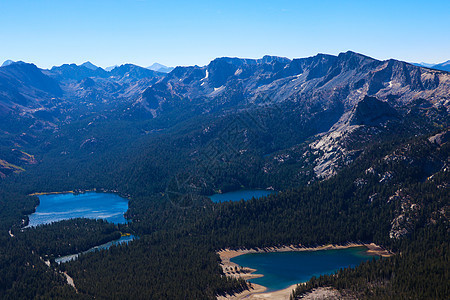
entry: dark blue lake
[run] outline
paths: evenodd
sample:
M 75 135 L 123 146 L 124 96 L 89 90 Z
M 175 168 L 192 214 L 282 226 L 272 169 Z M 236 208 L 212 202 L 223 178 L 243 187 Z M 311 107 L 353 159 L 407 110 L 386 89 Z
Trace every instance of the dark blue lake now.
M 29 226 L 35 226 L 68 219 L 75 218 L 107 219 L 106 220 L 113 223 L 127 223 L 124 214 L 128 208 L 128 200 L 112 193 L 106 193 L 86 192 L 86 193 L 74 195 L 73 193 L 59 194 L 39 195 L 40 202 L 35 212 L 29 216 Z
M 276 192 L 269 190 L 254 189 L 256 190 L 242 190 L 236 191 L 220 194 L 215 194 L 209 197 L 213 202 L 218 203 L 230 201 L 240 201 L 241 199 L 245 200 L 249 200 L 253 197 L 255 198 L 259 198 L 270 195 L 271 194 Z
M 364 261 L 368 261 L 377 256 L 370 255 L 366 254 L 367 248 L 363 247 L 353 247 L 353 248 L 333 250 L 307 251 L 274 252 L 270 253 L 256 253 L 243 255 L 232 258 L 231 261 L 241 266 L 252 268 L 258 270 L 253 274 L 261 274 L 265 276 L 248 280 L 248 281 L 267 287 L 268 291 L 274 291 L 284 289 L 292 285 L 309 280 L 312 276 L 316 276 L 333 273 L 341 268 L 350 267 L 355 267 Z

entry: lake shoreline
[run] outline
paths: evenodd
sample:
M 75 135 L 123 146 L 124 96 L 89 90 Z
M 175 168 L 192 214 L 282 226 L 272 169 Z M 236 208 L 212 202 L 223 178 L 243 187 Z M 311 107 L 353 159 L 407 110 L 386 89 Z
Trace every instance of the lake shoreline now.
M 86 189 L 88 190 L 82 189 L 77 189 L 68 191 L 52 192 L 35 192 L 27 195 L 30 196 L 53 195 L 60 194 L 73 194 L 75 195 L 82 194 L 90 192 L 105 193 L 113 193 L 118 195 L 123 198 L 125 198 L 129 200 L 131 200 L 131 196 L 132 195 L 123 193 L 117 190 L 114 190 L 102 188 L 98 189 L 97 188 L 94 188 L 90 189 Z
M 69 191 L 49 192 L 35 192 L 31 194 L 28 194 L 28 196 L 34 196 L 39 198 L 38 202 L 32 211 L 27 212 L 23 220 L 22 228 L 34 227 L 38 225 L 49 224 L 53 222 L 57 222 L 63 220 L 77 218 L 102 219 L 116 224 L 120 223 L 124 224 L 129 221 L 126 217 L 126 213 L 128 210 L 128 206 L 131 199 L 131 195 L 122 193 L 117 190 L 111 190 L 102 188 L 100 189 L 94 188 L 85 190 L 83 189 L 77 189 Z M 44 213 L 44 214 L 48 215 L 55 214 L 53 215 L 64 214 L 60 211 L 51 211 L 51 214 L 48 212 L 38 212 L 38 208 L 42 205 L 42 201 L 41 197 L 63 197 L 66 195 L 71 195 L 71 197 L 75 197 L 80 196 L 80 200 L 89 195 L 89 194 L 104 195 L 113 195 L 114 197 L 118 197 L 127 202 L 127 208 L 123 212 L 122 216 L 123 220 L 115 221 L 110 219 L 113 215 L 101 217 L 101 213 L 98 217 L 93 217 L 88 215 L 84 215 L 64 217 L 48 222 L 33 224 L 37 222 L 32 222 L 32 219 L 35 215 Z M 105 212 L 105 207 L 104 203 L 100 203 L 102 204 Z M 117 214 L 117 208 L 113 212 Z M 109 214 L 111 211 L 111 209 L 107 209 Z M 88 208 L 92 210 L 92 206 Z
M 345 249 L 357 247 L 363 247 L 367 248 L 366 253 L 371 255 L 375 255 L 385 257 L 389 257 L 393 255 L 393 253 L 374 243 L 348 243 L 344 245 L 329 244 L 315 247 L 307 247 L 300 245 L 295 245 L 276 247 L 255 248 L 249 249 L 244 248 L 238 249 L 229 249 L 231 248 L 222 249 L 216 252 L 220 257 L 222 270 L 226 276 L 237 278 L 241 278 L 245 280 L 262 277 L 262 274 L 253 274 L 258 270 L 245 267 L 241 268 L 235 263 L 230 260 L 233 258 L 242 255 L 252 253 L 286 252 L 301 251 L 311 251 L 332 250 Z M 285 289 L 266 293 L 267 288 L 261 285 L 248 282 L 250 289 L 238 294 L 217 297 L 219 300 L 232 299 L 234 300 L 239 299 L 288 299 L 294 288 L 301 283 L 295 284 Z M 235 268 L 239 268 L 237 272 Z

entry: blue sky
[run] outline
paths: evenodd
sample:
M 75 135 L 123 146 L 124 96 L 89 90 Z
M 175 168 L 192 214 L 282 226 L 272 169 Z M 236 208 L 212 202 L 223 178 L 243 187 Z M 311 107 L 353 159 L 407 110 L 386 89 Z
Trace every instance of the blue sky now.
M 256 58 L 268 54 L 292 58 L 312 56 L 318 53 L 336 54 L 349 50 L 358 52 L 380 59 L 394 58 L 406 61 L 439 63 L 450 59 L 450 0 L 375 1 L 281 0 L 218 1 L 84 0 L 0 0 L 0 62 L 8 59 L 32 62 L 44 68 L 65 63 L 80 63 L 89 60 L 95 64 L 104 67 L 117 64 L 130 63 L 146 66 L 156 62 L 171 66 L 180 65 L 204 65 L 216 57 L 231 56 Z

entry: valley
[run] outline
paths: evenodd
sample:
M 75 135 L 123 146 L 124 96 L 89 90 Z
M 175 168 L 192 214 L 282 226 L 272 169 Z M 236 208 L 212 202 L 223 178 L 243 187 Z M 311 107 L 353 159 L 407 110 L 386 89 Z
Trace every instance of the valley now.
M 167 74 L 127 64 L 108 71 L 88 65 L 64 65 L 44 70 L 32 64 L 17 62 L 0 68 L 0 246 L 3 254 L 0 261 L 0 298 L 13 299 L 35 297 L 61 299 L 214 299 L 248 291 L 250 286 L 244 279 L 226 274 L 221 266 L 220 250 L 260 249 L 299 245 L 311 249 L 322 245 L 375 244 L 398 255 L 352 264 L 352 268 L 333 268 L 323 273 L 315 273 L 292 283 L 307 282 L 295 288 L 291 298 L 298 299 L 314 291 L 332 290 L 356 298 L 392 299 L 397 298 L 444 299 L 449 291 L 448 281 L 449 137 L 450 73 L 417 66 L 394 59 L 381 61 L 349 50 L 336 56 L 323 54 L 297 59 L 269 56 L 259 59 L 217 58 L 205 66 L 176 67 Z M 40 225 L 48 222 L 35 223 L 33 213 L 39 214 L 45 197 L 66 197 L 60 194 L 42 196 L 35 191 L 75 191 L 116 191 L 129 199 L 120 201 L 120 220 L 89 220 L 87 215 L 73 215 L 74 219 Z M 55 258 L 84 252 L 91 248 L 120 238 L 124 232 L 138 236 L 134 241 L 81 255 L 75 260 L 57 264 Z M 67 284 L 67 279 L 63 274 L 71 277 L 76 288 Z M 39 226 L 22 230 L 28 223 Z M 91 193 L 70 197 L 79 199 Z M 108 201 L 106 210 L 114 208 Z

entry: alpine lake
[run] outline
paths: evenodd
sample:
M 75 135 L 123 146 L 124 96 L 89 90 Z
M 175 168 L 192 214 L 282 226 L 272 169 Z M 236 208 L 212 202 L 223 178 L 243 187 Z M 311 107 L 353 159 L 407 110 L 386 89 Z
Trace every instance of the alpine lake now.
M 367 254 L 365 247 L 353 247 L 345 249 L 310 251 L 297 251 L 254 253 L 245 254 L 232 258 L 231 261 L 241 266 L 256 269 L 256 273 L 264 276 L 250 279 L 249 281 L 266 287 L 268 292 L 284 289 L 294 284 L 307 281 L 313 276 L 319 276 L 323 274 L 332 274 L 341 268 L 354 267 L 365 261 L 378 258 L 378 256 Z M 29 227 L 36 226 L 73 218 L 80 218 L 103 219 L 116 224 L 123 224 L 127 222 L 124 215 L 128 208 L 128 200 L 112 193 L 87 192 L 79 194 L 68 193 L 39 195 L 40 203 L 33 214 L 29 216 Z M 231 201 L 249 200 L 253 198 L 257 199 L 275 193 L 274 191 L 258 189 L 252 190 L 242 190 L 209 196 L 211 200 L 216 203 Z M 99 250 L 107 249 L 111 246 L 129 242 L 136 238 L 132 234 L 92 248 L 82 253 L 87 253 Z M 56 263 L 63 263 L 77 258 L 81 253 L 77 253 L 55 259 Z
M 37 207 L 35 212 L 29 216 L 29 223 L 27 227 L 33 227 L 63 220 L 77 218 L 102 219 L 115 224 L 123 224 L 128 223 L 123 214 L 128 210 L 128 200 L 116 194 L 112 193 L 85 192 L 80 194 L 68 193 L 60 193 L 39 195 L 40 204 Z M 83 252 L 84 253 L 108 249 L 112 246 L 130 242 L 136 238 L 134 235 L 125 235 L 119 239 L 100 245 L 94 247 L 88 250 Z M 54 259 L 58 263 L 64 263 L 77 258 L 81 253 L 77 253 L 61 257 Z

